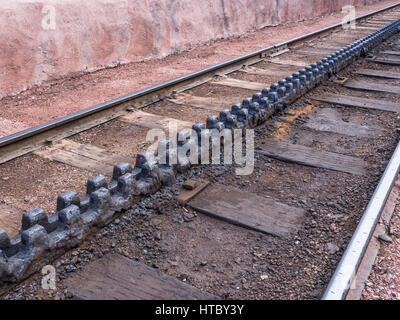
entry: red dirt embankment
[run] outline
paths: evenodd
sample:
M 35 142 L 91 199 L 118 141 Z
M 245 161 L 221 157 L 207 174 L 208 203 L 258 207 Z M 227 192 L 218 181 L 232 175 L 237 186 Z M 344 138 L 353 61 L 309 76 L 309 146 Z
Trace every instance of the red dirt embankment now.
M 92 71 L 124 63 L 135 62 L 151 58 L 158 58 L 220 39 L 235 37 L 269 26 L 274 26 L 323 16 L 340 11 L 343 6 L 348 5 L 362 6 L 383 1 L 375 0 L 206 0 L 202 1 L 182 0 L 93 0 L 89 1 L 67 0 L 16 0 L 12 1 L 0 0 L 0 97 L 11 95 L 49 80 L 58 79 L 78 73 Z

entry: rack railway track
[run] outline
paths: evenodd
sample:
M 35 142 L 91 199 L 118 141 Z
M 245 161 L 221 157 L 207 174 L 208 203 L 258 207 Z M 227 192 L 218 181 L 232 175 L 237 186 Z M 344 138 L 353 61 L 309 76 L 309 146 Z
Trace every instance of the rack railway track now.
M 332 299 L 345 298 L 377 224 L 399 170 L 398 128 L 399 96 L 400 8 L 395 6 L 357 19 L 357 29 L 345 31 L 338 25 L 222 63 L 13 135 L 0 139 L 3 198 L 8 200 L 16 182 L 23 185 L 14 195 L 24 207 L 4 201 L 0 204 L 8 214 L 0 218 L 0 252 L 0 276 L 5 297 L 12 297 L 16 284 L 37 271 L 46 263 L 53 263 L 63 270 L 57 282 L 74 296 L 82 298 L 234 298 L 319 298 Z M 236 176 L 233 166 L 179 166 L 176 178 L 173 165 L 159 168 L 146 153 L 139 154 L 134 168 L 129 167 L 132 158 L 146 149 L 145 136 L 149 128 L 166 128 L 169 119 L 176 119 L 179 129 L 188 128 L 240 101 L 244 102 L 207 120 L 207 129 L 245 125 L 255 129 L 255 170 L 250 176 Z M 56 209 L 49 204 L 47 194 L 49 188 L 59 193 Z M 89 178 L 87 188 L 79 187 L 78 192 L 62 192 L 68 184 L 75 186 Z M 186 178 L 196 181 L 189 192 L 180 190 Z M 38 185 L 36 172 L 40 166 L 45 187 Z M 27 210 L 31 204 L 56 213 L 48 217 L 42 209 Z M 35 190 L 36 200 L 25 201 L 28 190 Z M 80 256 L 78 263 L 68 250 L 79 246 L 74 257 Z M 66 184 L 55 183 L 62 176 Z M 330 278 L 341 257 L 337 272 Z M 20 226 L 21 210 L 25 212 Z

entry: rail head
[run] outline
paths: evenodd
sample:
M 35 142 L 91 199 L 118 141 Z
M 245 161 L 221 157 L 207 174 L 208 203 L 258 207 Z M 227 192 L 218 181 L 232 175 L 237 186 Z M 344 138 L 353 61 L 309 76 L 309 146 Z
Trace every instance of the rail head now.
M 376 226 L 381 216 L 383 209 L 392 189 L 393 185 L 397 178 L 400 168 L 400 142 L 399 142 L 383 175 L 351 239 L 333 276 L 332 277 L 324 294 L 321 300 L 343 300 L 346 296 L 352 284 L 363 257 L 374 232 Z

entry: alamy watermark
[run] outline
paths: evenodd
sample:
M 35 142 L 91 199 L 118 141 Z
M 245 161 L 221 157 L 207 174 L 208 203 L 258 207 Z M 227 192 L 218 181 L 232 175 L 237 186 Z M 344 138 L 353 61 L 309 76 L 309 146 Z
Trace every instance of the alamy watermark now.
M 41 285 L 43 290 L 56 290 L 56 268 L 50 265 L 47 265 L 43 267 L 41 271 L 42 276 Z
M 346 15 L 342 20 L 342 28 L 346 30 L 352 29 L 356 29 L 356 10 L 354 6 L 350 5 L 347 5 L 342 8 L 342 13 L 345 13 Z

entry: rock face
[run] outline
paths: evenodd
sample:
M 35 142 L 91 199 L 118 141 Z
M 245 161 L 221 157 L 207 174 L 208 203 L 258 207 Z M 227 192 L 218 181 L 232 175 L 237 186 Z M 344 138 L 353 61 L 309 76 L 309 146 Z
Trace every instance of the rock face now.
M 202 1 L 180 0 L 95 0 L 83 2 L 76 0 L 13 0 L 15 1 L 0 1 L 0 97 L 19 92 L 36 84 L 81 72 L 91 71 L 120 63 L 132 62 L 155 57 L 159 58 L 209 41 L 236 36 L 265 27 L 317 17 L 341 10 L 344 5 L 352 4 L 356 6 L 379 2 L 379 0 L 206 0 Z

